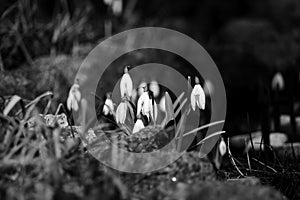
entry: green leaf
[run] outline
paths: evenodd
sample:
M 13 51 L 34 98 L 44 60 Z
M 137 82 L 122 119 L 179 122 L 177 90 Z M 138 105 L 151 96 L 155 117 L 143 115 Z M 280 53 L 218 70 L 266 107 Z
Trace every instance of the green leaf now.
M 189 110 L 185 110 L 184 114 L 181 117 L 178 125 L 176 131 L 175 138 L 177 139 L 178 137 L 177 150 L 179 153 L 182 145 L 182 143 L 183 136 L 185 129 L 185 125 L 188 114 L 187 115 L 188 111 Z
M 174 115 L 175 117 L 176 118 L 180 112 L 184 107 L 187 101 L 187 99 L 186 97 L 182 103 L 181 103 L 179 107 L 176 111 Z
M 210 123 L 194 129 L 188 132 L 183 135 L 184 137 L 199 131 L 201 130 L 209 127 L 212 126 L 219 124 L 224 123 L 224 120 L 220 120 L 222 121 L 218 121 Z
M 22 100 L 23 99 L 19 96 L 17 95 L 13 95 L 11 99 L 7 106 L 5 108 L 3 112 L 4 116 L 7 116 L 11 110 L 15 107 L 18 102 Z
M 225 133 L 225 131 L 220 131 L 216 132 L 212 134 L 211 134 L 200 141 L 194 146 L 196 146 L 203 143 L 207 140 L 211 138 Z
M 173 105 L 173 108 L 175 111 L 176 107 L 177 107 L 184 96 L 185 92 L 182 92 L 179 96 L 175 101 Z
M 165 126 L 167 123 L 168 125 L 168 122 L 175 119 L 174 114 L 173 104 L 170 96 L 167 91 L 165 94 L 165 100 L 166 116 L 164 122 L 166 122 L 162 125 Z

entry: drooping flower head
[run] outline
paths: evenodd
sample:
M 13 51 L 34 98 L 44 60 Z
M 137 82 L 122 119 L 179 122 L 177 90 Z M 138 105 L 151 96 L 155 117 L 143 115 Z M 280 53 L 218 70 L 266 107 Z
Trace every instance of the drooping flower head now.
M 144 91 L 139 98 L 137 104 L 137 115 L 138 117 L 141 113 L 142 114 L 148 117 L 148 121 L 152 120 L 155 122 L 157 118 L 157 112 L 158 114 L 157 105 L 154 99 L 152 92 L 148 90 L 147 84 L 144 88 Z
M 281 73 L 279 72 L 277 72 L 274 76 L 272 80 L 272 89 L 275 90 L 283 90 L 284 88 L 285 82 L 284 84 L 284 79 Z
M 219 151 L 222 157 L 223 156 L 224 156 L 227 150 L 226 144 L 223 137 L 222 136 L 219 144 Z
M 81 99 L 81 94 L 79 88 L 80 88 L 78 83 L 76 82 L 75 82 L 70 89 L 69 94 L 67 101 L 67 106 L 68 110 L 78 111 L 79 107 L 79 105 L 78 105 Z
M 124 73 L 122 77 L 120 82 L 120 86 L 121 98 L 128 97 L 126 98 L 130 98 L 132 95 L 133 87 L 133 83 L 131 78 L 128 72 L 128 67 L 127 65 L 124 69 Z
M 119 16 L 122 12 L 123 3 L 122 0 L 114 0 L 112 4 L 112 10 L 114 15 Z
M 117 108 L 116 113 L 116 122 L 122 124 L 124 124 L 126 119 L 127 109 L 127 105 L 125 101 L 122 101 Z
M 200 84 L 199 79 L 197 76 L 195 79 L 195 85 L 192 91 L 191 96 L 191 104 L 192 108 L 195 112 L 196 109 L 196 106 L 203 110 L 205 109 L 205 94 L 203 89 Z
M 108 114 L 112 115 L 114 111 L 114 106 L 113 102 L 111 98 L 111 93 L 107 93 L 106 95 L 106 99 L 103 107 L 103 114 L 106 115 L 110 115 Z
M 152 91 L 155 98 L 158 97 L 160 91 L 159 84 L 158 85 L 157 81 L 151 81 L 150 85 L 149 86 L 150 91 Z

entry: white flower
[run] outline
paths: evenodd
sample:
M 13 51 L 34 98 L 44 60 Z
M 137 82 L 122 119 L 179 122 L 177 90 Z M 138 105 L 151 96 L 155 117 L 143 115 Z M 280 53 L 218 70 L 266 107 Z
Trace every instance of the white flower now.
M 122 9 L 123 5 L 122 0 L 114 0 L 112 6 L 112 10 L 114 14 L 118 16 L 119 15 L 122 13 Z
M 131 78 L 128 72 L 128 70 L 127 65 L 124 70 L 124 73 L 122 77 L 120 82 L 120 86 L 121 98 L 125 97 L 123 96 L 131 97 L 132 95 L 133 87 L 133 83 Z
M 200 85 L 199 82 L 199 78 L 198 80 L 197 76 L 195 80 L 196 84 L 193 89 L 191 95 L 191 105 L 193 110 L 195 111 L 196 107 L 196 104 L 200 109 L 204 110 L 205 108 L 205 95 L 204 91 Z
M 279 89 L 280 90 L 284 89 L 284 80 L 282 74 L 279 72 L 275 74 L 272 80 L 272 89 L 275 90 Z
M 160 90 L 159 85 L 156 81 L 152 81 L 150 84 L 149 88 L 153 93 L 154 97 L 158 97 Z
M 152 120 L 156 122 L 158 114 L 158 108 L 156 103 L 155 100 L 153 104 L 151 104 L 151 108 L 150 115 L 152 119 Z
M 112 100 L 109 93 L 108 95 L 107 93 L 107 99 L 106 97 L 105 103 L 103 107 L 103 113 L 104 115 L 113 114 L 114 109 L 114 105 Z
M 157 105 L 155 101 L 156 100 L 150 99 L 149 94 L 149 93 L 145 91 L 139 98 L 137 104 L 137 117 L 141 113 L 146 116 L 147 116 L 148 120 L 150 120 L 150 116 L 153 121 L 156 121 L 158 112 Z
M 126 102 L 122 101 L 124 102 L 121 102 L 117 108 L 116 113 L 116 122 L 122 124 L 124 124 L 126 118 L 127 110 L 127 106 Z
M 78 104 L 81 98 L 81 94 L 79 90 L 79 85 L 76 83 L 74 83 L 71 88 L 69 92 L 69 95 L 67 101 L 67 107 L 69 110 L 78 111 L 79 107 L 79 105 Z
M 134 125 L 133 131 L 131 132 L 135 133 L 138 132 L 142 129 L 145 128 L 143 123 L 141 119 L 137 119 L 136 123 Z
M 143 93 L 139 98 L 137 104 L 137 117 L 142 111 L 142 114 L 147 116 L 149 120 L 151 108 L 151 100 L 149 96 L 148 92 L 143 92 Z
M 113 1 L 114 0 L 104 0 L 104 3 L 108 5 L 111 5 Z
M 223 156 L 224 156 L 227 150 L 226 144 L 223 138 L 221 138 L 221 140 L 219 144 L 219 151 L 222 157 Z

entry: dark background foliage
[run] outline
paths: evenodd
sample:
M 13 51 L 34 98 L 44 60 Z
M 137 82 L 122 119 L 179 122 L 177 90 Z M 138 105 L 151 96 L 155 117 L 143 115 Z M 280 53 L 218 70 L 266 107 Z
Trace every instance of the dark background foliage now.
M 36 58 L 64 54 L 71 55 L 74 59 L 74 52 L 84 52 L 83 56 L 106 36 L 112 34 L 135 27 L 154 26 L 170 28 L 185 33 L 200 43 L 210 54 L 216 63 L 222 75 L 226 88 L 228 105 L 227 128 L 231 130 L 248 130 L 247 116 L 250 116 L 252 130 L 259 127 L 266 115 L 270 114 L 272 110 L 272 92 L 270 87 L 272 78 L 276 72 L 281 72 L 285 79 L 286 87 L 282 94 L 283 95 L 281 112 L 288 112 L 290 104 L 298 101 L 300 89 L 299 85 L 300 19 L 300 2 L 296 0 L 268 0 L 264 1 L 256 0 L 191 0 L 187 1 L 181 0 L 123 0 L 123 12 L 119 15 L 115 15 L 110 7 L 100 0 L 81 1 L 77 0 L 26 0 L 13 1 L 3 0 L 0 10 L 1 15 L 0 32 L 0 69 L 6 73 L 12 71 L 21 69 L 25 66 L 36 66 Z M 107 22 L 112 23 L 112 28 L 107 34 Z M 72 81 L 68 77 L 69 85 Z M 268 106 L 270 110 L 263 109 Z

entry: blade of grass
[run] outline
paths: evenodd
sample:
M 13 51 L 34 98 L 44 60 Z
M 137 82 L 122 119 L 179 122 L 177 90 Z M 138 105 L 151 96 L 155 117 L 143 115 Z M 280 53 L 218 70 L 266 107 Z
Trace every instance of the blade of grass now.
M 179 125 L 175 128 L 177 128 L 175 136 L 175 138 L 179 138 L 177 146 L 177 150 L 179 153 L 182 145 L 182 142 L 185 126 L 186 121 L 187 117 L 187 112 L 189 111 L 185 110 L 185 112 L 182 116 L 179 122 Z
M 31 105 L 35 105 L 42 99 L 48 96 L 53 96 L 53 93 L 49 91 L 46 92 L 37 97 L 26 105 L 25 104 L 25 109 L 29 108 Z M 15 116 L 18 116 L 22 110 L 18 110 L 20 111 L 16 112 Z
M 224 120 L 220 120 L 220 121 L 213 122 L 202 126 L 194 129 L 193 130 L 188 132 L 183 135 L 183 137 L 187 136 L 194 133 L 209 127 L 212 126 L 219 124 L 224 123 Z
M 218 136 L 225 133 L 225 131 L 217 131 L 219 132 L 214 132 L 216 133 L 211 134 L 200 141 L 194 146 L 198 146 L 198 145 L 203 143 L 207 140 L 213 137 Z
M 173 109 L 176 110 L 177 107 L 181 101 L 184 96 L 185 92 L 182 92 L 179 96 L 175 101 L 173 105 Z
M 175 119 L 176 118 L 185 105 L 187 101 L 187 98 L 185 98 L 183 102 L 182 101 L 182 105 L 181 103 L 180 106 L 176 111 L 174 115 L 175 115 Z M 187 113 L 186 112 L 186 114 L 187 114 Z
M 245 176 L 241 171 L 236 164 L 233 156 L 230 149 L 229 144 L 229 139 L 230 141 L 229 136 L 227 140 L 228 153 L 230 160 L 233 165 L 238 172 L 242 177 L 246 177 Z
M 19 96 L 17 95 L 13 95 L 11 99 L 7 106 L 5 108 L 3 112 L 3 115 L 6 116 L 10 113 L 11 110 L 15 107 L 18 102 L 22 100 L 23 99 Z

